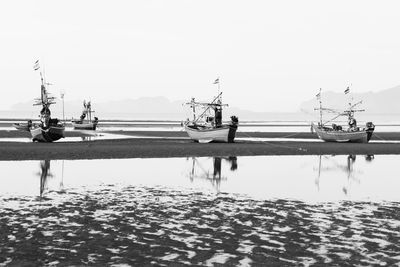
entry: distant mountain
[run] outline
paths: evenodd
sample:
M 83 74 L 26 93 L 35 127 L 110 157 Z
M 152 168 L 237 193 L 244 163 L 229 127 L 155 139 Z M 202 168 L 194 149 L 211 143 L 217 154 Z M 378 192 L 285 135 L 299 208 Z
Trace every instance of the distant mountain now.
M 322 100 L 323 106 L 328 108 L 343 109 L 347 107 L 351 96 L 354 100 L 351 102 L 355 103 L 360 100 L 362 100 L 362 104 L 357 107 L 364 109 L 367 113 L 374 114 L 400 114 L 400 106 L 399 102 L 400 96 L 400 85 L 392 88 L 376 92 L 358 93 L 345 95 L 344 93 L 326 92 L 322 91 Z M 300 106 L 300 111 L 307 113 L 313 113 L 315 108 L 319 106 L 318 100 L 314 97 L 314 98 L 302 103 Z
M 95 115 L 100 119 L 143 120 L 184 120 L 191 116 L 190 109 L 182 104 L 187 101 L 171 101 L 165 97 L 160 96 L 158 97 L 144 97 L 136 99 L 127 99 L 114 101 L 98 102 L 93 102 L 92 107 L 96 111 Z M 322 98 L 324 107 L 340 109 L 345 109 L 351 95 L 354 99 L 354 103 L 359 100 L 364 101 L 358 108 L 365 109 L 367 114 L 400 114 L 400 107 L 399 103 L 400 95 L 400 86 L 377 92 L 358 93 L 345 95 L 344 93 L 326 92 L 322 91 Z M 314 108 L 319 106 L 316 98 L 314 98 L 304 102 L 300 105 L 299 112 L 293 113 L 265 112 L 255 112 L 241 109 L 237 107 L 229 107 L 224 109 L 224 119 L 228 120 L 230 115 L 237 115 L 241 121 L 247 121 L 251 120 L 258 121 L 262 120 L 269 121 L 311 121 L 318 117 Z M 10 111 L 0 111 L 0 117 L 11 118 L 38 118 L 40 107 L 36 106 L 32 106 L 33 101 L 14 104 Z M 67 119 L 78 118 L 82 111 L 82 100 L 77 101 L 65 101 L 65 116 Z M 56 105 L 51 108 L 53 116 L 61 119 L 63 113 L 62 102 L 59 98 Z
M 143 97 L 136 99 L 130 99 L 102 102 L 92 102 L 92 107 L 95 112 L 95 116 L 103 118 L 118 119 L 116 118 L 127 119 L 134 119 L 138 117 L 145 119 L 149 119 L 155 117 L 159 117 L 161 114 L 161 119 L 166 119 L 169 115 L 175 119 L 177 114 L 182 114 L 182 102 L 176 101 L 170 101 L 164 97 Z M 72 118 L 78 118 L 81 114 L 83 106 L 83 101 L 76 100 L 72 101 L 65 101 L 64 105 L 65 117 L 69 119 Z M 40 108 L 32 106 L 32 101 L 19 103 L 12 106 L 10 110 L 18 111 L 18 113 L 30 114 L 39 112 Z M 52 114 L 60 118 L 62 115 L 62 103 L 60 99 L 58 99 L 56 104 L 51 107 Z
M 92 102 L 92 106 L 95 111 L 95 115 L 100 119 L 143 120 L 149 119 L 154 120 L 184 120 L 191 116 L 190 108 L 182 104 L 187 101 L 170 101 L 167 97 L 144 97 L 136 99 L 130 99 L 102 102 Z M 279 121 L 304 120 L 304 114 L 300 113 L 256 112 L 245 110 L 235 107 L 229 107 L 224 109 L 223 119 L 228 120 L 231 115 L 239 116 L 239 120 L 256 120 Z M 32 106 L 33 101 L 29 101 L 13 105 L 10 111 L 4 111 L 0 112 L 0 117 L 29 118 L 34 118 L 38 117 L 40 107 L 36 106 Z M 65 101 L 64 105 L 65 115 L 66 119 L 77 118 L 80 116 L 83 106 L 81 101 Z M 59 98 L 56 104 L 51 107 L 53 117 L 62 118 L 62 103 Z

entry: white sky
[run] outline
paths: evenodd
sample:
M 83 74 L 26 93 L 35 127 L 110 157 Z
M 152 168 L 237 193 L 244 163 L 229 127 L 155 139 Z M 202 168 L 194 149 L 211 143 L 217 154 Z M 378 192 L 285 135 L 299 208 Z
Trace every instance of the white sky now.
M 125 1 L 75 0 L 61 1 L 25 0 L 13 0 L 0 2 L 0 83 L 2 95 L 0 109 L 6 109 L 15 103 L 27 101 L 39 96 L 39 73 L 33 71 L 33 63 L 38 58 L 45 64 L 47 80 L 55 84 L 49 90 L 58 95 L 61 89 L 66 91 L 66 100 L 90 98 L 94 101 L 113 100 L 146 96 L 165 96 L 172 100 L 189 99 L 193 96 L 204 100 L 215 95 L 217 90 L 213 82 L 219 75 L 225 101 L 232 106 L 259 111 L 297 111 L 300 102 L 314 97 L 320 87 L 326 90 L 341 92 L 351 83 L 354 92 L 375 91 L 389 88 L 400 84 L 400 24 L 400 1 L 318 1 L 281 0 L 271 1 L 197 0 L 133 0 Z

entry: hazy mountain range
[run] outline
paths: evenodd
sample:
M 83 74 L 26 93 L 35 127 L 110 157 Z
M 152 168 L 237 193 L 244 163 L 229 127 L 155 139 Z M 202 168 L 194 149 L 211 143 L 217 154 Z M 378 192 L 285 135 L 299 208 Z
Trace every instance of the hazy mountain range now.
M 154 120 L 184 120 L 192 115 L 189 107 L 184 105 L 185 101 L 170 101 L 167 97 L 144 97 L 136 99 L 128 99 L 115 101 L 99 102 L 92 102 L 92 107 L 99 119 L 104 118 L 110 119 L 135 120 L 149 119 Z M 234 115 L 238 116 L 241 120 L 289 120 L 293 118 L 293 115 L 300 116 L 303 114 L 262 112 L 256 112 L 245 110 L 231 106 L 224 109 L 224 119 L 229 119 L 229 116 Z M 27 102 L 19 103 L 12 106 L 10 111 L 7 114 L 11 113 L 15 118 L 22 118 L 37 117 L 40 109 L 38 106 L 32 106 L 33 100 Z M 69 119 L 79 117 L 81 113 L 83 105 L 83 101 L 65 101 L 64 105 L 65 117 Z M 62 118 L 62 103 L 59 98 L 56 105 L 51 106 L 53 117 Z M 0 113 L 0 117 L 4 117 L 4 111 Z
M 343 109 L 347 107 L 349 102 L 355 103 L 362 100 L 361 104 L 357 106 L 357 108 L 364 109 L 366 113 L 375 114 L 400 114 L 400 107 L 399 103 L 400 95 L 400 85 L 392 88 L 376 92 L 356 93 L 348 93 L 350 94 L 331 92 L 326 92 L 322 91 L 322 106 L 328 108 Z M 314 112 L 314 108 L 319 106 L 319 102 L 315 96 L 314 98 L 309 100 L 302 103 L 299 110 L 306 113 L 310 113 Z
M 127 99 L 123 100 L 91 103 L 99 118 L 116 119 L 149 119 L 172 120 L 183 120 L 191 115 L 188 107 L 183 105 L 184 101 L 170 101 L 167 97 L 144 97 L 136 99 Z M 357 93 L 353 93 L 347 94 L 327 91 L 327 92 L 322 91 L 322 102 L 324 107 L 339 109 L 345 109 L 352 97 L 353 104 L 362 99 L 363 103 L 357 107 L 361 109 L 365 109 L 367 114 L 400 114 L 400 107 L 399 103 L 400 95 L 400 86 L 399 86 L 377 92 Z M 286 120 L 308 120 L 316 115 L 314 108 L 320 104 L 315 96 L 309 100 L 299 104 L 298 113 L 255 112 L 234 107 L 225 108 L 224 114 L 225 120 L 231 115 L 235 115 L 244 120 L 273 120 L 277 121 Z M 29 101 L 13 105 L 9 111 L 4 111 L 0 112 L 0 117 L 11 116 L 18 118 L 34 118 L 38 116 L 40 107 L 32 106 L 33 101 Z M 65 101 L 64 108 L 66 118 L 78 118 L 82 110 L 82 101 Z M 59 99 L 57 104 L 52 107 L 53 117 L 62 118 L 62 101 Z

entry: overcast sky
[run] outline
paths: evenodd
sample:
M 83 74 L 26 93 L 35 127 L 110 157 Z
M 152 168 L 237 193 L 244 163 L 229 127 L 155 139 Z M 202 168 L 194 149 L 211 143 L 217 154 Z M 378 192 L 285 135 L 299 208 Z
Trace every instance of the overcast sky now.
M 376 91 L 400 85 L 400 24 L 400 1 L 317 1 L 282 0 L 278 1 L 190 0 L 138 0 L 120 1 L 80 0 L 56 1 L 26 0 L 1 1 L 0 8 L 0 81 L 2 96 L 0 109 L 6 109 L 14 103 L 28 101 L 40 95 L 39 73 L 33 71 L 33 61 L 40 59 L 41 67 L 45 66 L 47 81 L 55 84 L 49 90 L 57 96 L 62 89 L 66 92 L 66 100 L 90 98 L 94 101 L 114 100 L 147 96 L 165 96 L 172 100 L 189 99 L 194 96 L 200 99 L 211 98 L 218 92 L 213 80 L 220 77 L 225 102 L 237 107 L 258 111 L 297 111 L 300 102 L 314 97 L 320 87 L 326 90 L 341 92 L 351 83 L 354 92 Z

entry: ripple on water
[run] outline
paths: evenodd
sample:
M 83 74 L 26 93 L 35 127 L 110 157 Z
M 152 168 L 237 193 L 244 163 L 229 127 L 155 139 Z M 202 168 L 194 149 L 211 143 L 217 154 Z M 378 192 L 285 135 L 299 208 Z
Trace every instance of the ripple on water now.
M 114 265 L 118 266 L 142 264 L 168 265 L 172 263 L 212 266 L 218 264 L 246 266 L 256 264 L 310 265 L 315 264 L 348 265 L 361 263 L 368 265 L 381 264 L 394 265 L 400 262 L 400 212 L 399 203 L 341 202 L 337 203 L 307 204 L 299 201 L 283 200 L 262 201 L 226 194 L 211 194 L 188 191 L 175 191 L 165 188 L 102 186 L 88 191 L 73 191 L 62 194 L 51 192 L 44 198 L 39 199 L 27 197 L 1 199 L 0 216 L 0 265 L 23 265 L 29 263 L 40 265 L 56 265 L 61 263 L 68 265 Z

